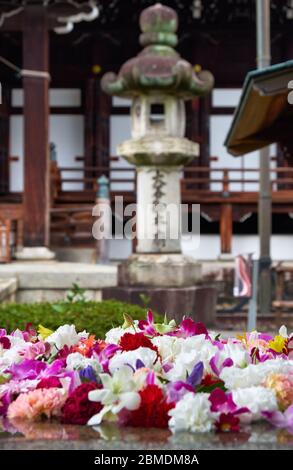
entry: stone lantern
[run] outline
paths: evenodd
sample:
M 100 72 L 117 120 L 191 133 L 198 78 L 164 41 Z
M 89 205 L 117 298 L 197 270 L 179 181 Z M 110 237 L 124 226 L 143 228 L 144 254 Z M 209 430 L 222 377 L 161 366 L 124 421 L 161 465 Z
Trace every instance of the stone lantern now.
M 142 11 L 140 18 L 140 43 L 144 48 L 137 56 L 123 64 L 118 74 L 108 73 L 102 78 L 102 88 L 108 94 L 131 99 L 131 139 L 121 143 L 117 149 L 118 154 L 137 167 L 137 212 L 136 217 L 137 243 L 136 252 L 119 266 L 118 286 L 126 288 L 128 293 L 145 287 L 150 298 L 154 289 L 162 288 L 166 289 L 171 288 L 183 289 L 195 285 L 200 275 L 200 265 L 191 258 L 182 255 L 180 239 L 181 223 L 180 205 L 181 199 L 180 180 L 183 167 L 199 155 L 199 145 L 185 138 L 185 101 L 207 93 L 213 86 L 213 76 L 205 70 L 196 75 L 191 64 L 181 58 L 174 48 L 177 44 L 177 36 L 178 16 L 174 10 L 159 3 Z M 129 301 L 133 298 L 123 297 Z

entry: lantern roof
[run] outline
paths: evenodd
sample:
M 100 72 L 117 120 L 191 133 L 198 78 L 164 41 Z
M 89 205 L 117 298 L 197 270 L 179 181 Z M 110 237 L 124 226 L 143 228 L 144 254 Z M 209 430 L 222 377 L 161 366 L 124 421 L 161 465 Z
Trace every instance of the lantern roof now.
M 140 38 L 140 43 L 144 48 L 137 56 L 124 63 L 117 75 L 111 72 L 105 74 L 102 80 L 102 88 L 107 94 L 125 97 L 134 97 L 143 94 L 161 94 L 174 95 L 182 99 L 190 99 L 208 92 L 213 86 L 214 80 L 212 74 L 206 70 L 196 73 L 192 65 L 187 61 L 181 58 L 174 48 L 177 44 L 178 40 L 177 36 L 178 16 L 174 9 L 158 3 L 142 11 L 139 22 L 141 31 Z

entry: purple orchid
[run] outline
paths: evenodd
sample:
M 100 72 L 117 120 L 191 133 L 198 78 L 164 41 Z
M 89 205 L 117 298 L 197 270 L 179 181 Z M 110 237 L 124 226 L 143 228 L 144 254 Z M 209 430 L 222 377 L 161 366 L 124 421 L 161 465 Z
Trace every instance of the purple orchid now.
M 194 390 L 197 384 L 198 386 L 201 382 L 204 370 L 204 367 L 203 362 L 199 361 L 194 367 L 191 373 L 187 379 L 187 384 L 191 386 Z
M 191 373 L 188 377 L 186 381 L 178 381 L 169 383 L 167 387 L 167 398 L 168 402 L 178 402 L 185 394 L 190 392 L 194 392 L 196 385 L 200 384 L 203 376 L 204 366 L 201 361 L 195 365 Z
M 283 413 L 280 411 L 273 411 L 271 412 L 267 411 L 263 411 L 262 414 L 272 425 L 278 428 L 283 428 L 285 429 L 292 434 L 293 434 L 293 405 L 290 405 Z
M 79 375 L 82 381 L 83 380 L 93 382 L 97 382 L 97 379 L 96 374 L 92 366 L 90 365 L 79 371 Z
M 174 403 L 176 403 L 182 399 L 186 393 L 193 392 L 194 392 L 194 390 L 192 386 L 186 382 L 181 381 L 178 381 L 174 382 L 170 382 L 167 386 L 167 399 L 168 403 L 176 402 Z
M 146 367 L 145 366 L 145 365 L 142 361 L 141 359 L 137 359 L 135 367 L 136 367 L 136 370 L 142 368 Z

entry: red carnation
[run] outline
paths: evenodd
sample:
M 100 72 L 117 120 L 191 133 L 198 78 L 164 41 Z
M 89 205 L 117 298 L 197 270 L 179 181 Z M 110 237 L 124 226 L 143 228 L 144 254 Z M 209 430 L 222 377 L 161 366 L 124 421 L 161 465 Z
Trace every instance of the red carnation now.
M 36 388 L 39 389 L 58 388 L 62 388 L 62 385 L 59 379 L 59 378 L 52 376 L 54 377 L 46 377 L 41 379 Z
M 154 351 L 158 354 L 158 350 L 156 346 L 153 345 L 149 338 L 144 335 L 144 333 L 137 333 L 133 334 L 129 333 L 125 333 L 121 338 L 119 344 L 119 345 L 123 351 L 129 351 L 138 349 L 140 347 L 145 347 L 150 349 Z
M 62 409 L 62 413 L 61 422 L 67 424 L 75 424 L 82 425 L 86 424 L 91 417 L 101 411 L 102 407 L 101 403 L 89 401 L 88 397 L 88 393 L 91 391 L 102 387 L 93 382 L 86 382 L 88 383 L 83 383 L 74 390 L 67 399 Z
M 168 427 L 168 422 L 170 418 L 168 415 L 169 410 L 175 406 L 174 403 L 167 403 L 165 397 L 161 388 L 156 385 L 149 385 L 140 392 L 141 402 L 139 409 L 126 413 L 122 418 L 124 426 L 125 425 L 136 427 L 149 427 L 164 428 Z

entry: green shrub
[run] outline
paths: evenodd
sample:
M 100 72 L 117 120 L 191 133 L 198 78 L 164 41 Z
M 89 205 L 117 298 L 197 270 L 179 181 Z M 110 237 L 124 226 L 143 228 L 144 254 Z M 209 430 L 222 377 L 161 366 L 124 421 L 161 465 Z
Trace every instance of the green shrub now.
M 75 324 L 77 331 L 81 331 L 85 329 L 90 333 L 95 335 L 99 338 L 104 338 L 105 333 L 113 327 L 118 326 L 123 324 L 123 314 L 126 313 L 134 319 L 144 319 L 146 316 L 146 309 L 137 306 L 114 300 L 106 300 L 108 301 L 96 302 L 92 301 L 86 302 L 81 301 L 71 303 L 61 302 L 53 304 L 47 303 L 20 304 L 14 303 L 0 305 L 0 328 L 6 328 L 9 332 L 17 328 L 24 329 L 27 323 L 31 323 L 36 327 L 40 324 L 50 329 L 55 329 L 63 324 Z M 155 315 L 156 321 L 162 321 L 161 317 Z

